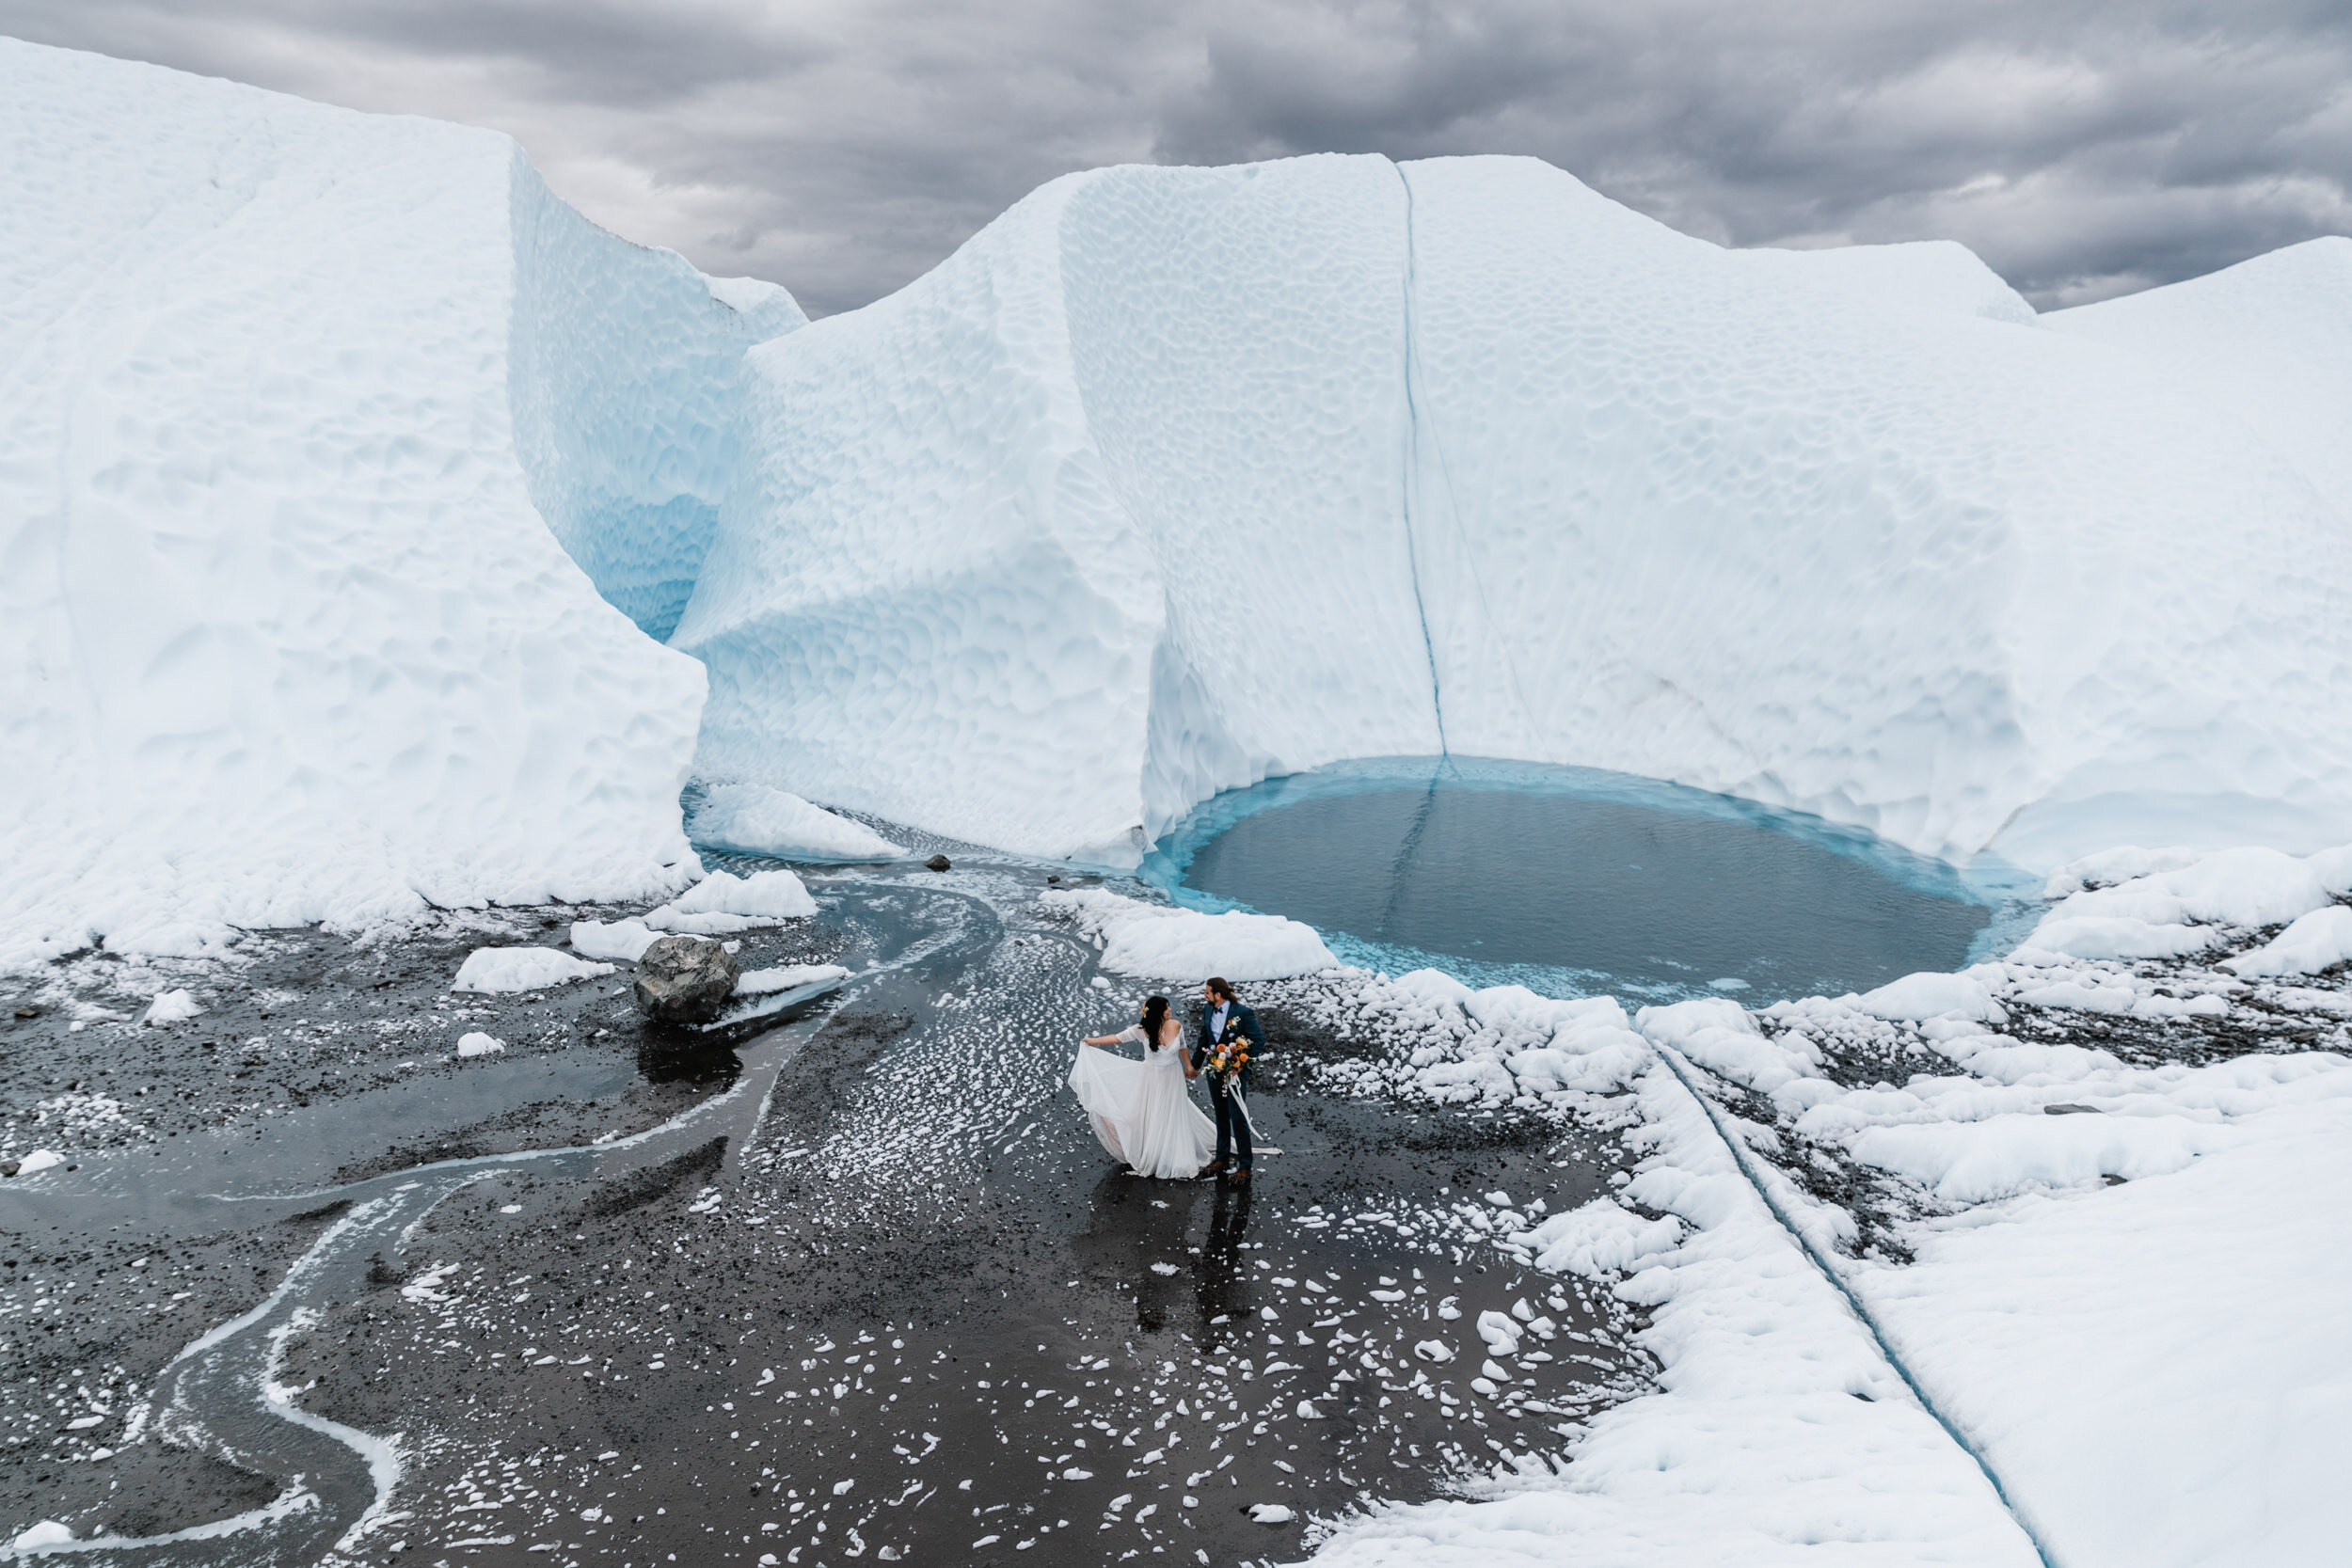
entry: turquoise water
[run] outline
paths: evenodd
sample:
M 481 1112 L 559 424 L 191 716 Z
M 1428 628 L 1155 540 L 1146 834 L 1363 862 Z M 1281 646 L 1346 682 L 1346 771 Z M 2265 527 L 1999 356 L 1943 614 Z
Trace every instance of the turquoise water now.
M 1427 965 L 1477 984 L 1522 983 L 1554 995 L 1618 993 L 1631 1002 L 1728 993 L 1752 1006 L 1778 997 L 1867 990 L 1918 969 L 1955 969 L 2003 945 L 2022 922 L 2031 880 L 1999 864 L 1957 868 L 1809 816 L 1649 780 L 1586 769 L 1454 758 L 1351 762 L 1216 796 L 1165 836 L 1143 874 L 1195 908 L 1248 908 L 1313 924 L 1343 960 L 1395 973 Z

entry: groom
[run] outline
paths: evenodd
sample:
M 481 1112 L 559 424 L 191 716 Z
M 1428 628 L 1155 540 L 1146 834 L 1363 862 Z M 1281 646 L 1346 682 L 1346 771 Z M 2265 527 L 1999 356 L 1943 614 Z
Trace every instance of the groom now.
M 1236 1186 L 1247 1186 L 1251 1173 L 1253 1141 L 1246 1106 L 1250 1071 L 1247 1066 L 1229 1079 L 1207 1075 L 1216 1125 L 1216 1142 L 1214 1159 L 1198 1173 L 1199 1179 L 1227 1173 Z M 1238 1001 L 1230 983 L 1221 977 L 1211 977 L 1204 985 L 1205 1012 L 1192 1063 L 1196 1070 L 1203 1070 L 1214 1046 L 1236 1038 L 1247 1038 L 1253 1062 L 1264 1050 L 1264 1035 L 1254 1011 Z M 1229 1147 L 1235 1157 L 1229 1163 Z

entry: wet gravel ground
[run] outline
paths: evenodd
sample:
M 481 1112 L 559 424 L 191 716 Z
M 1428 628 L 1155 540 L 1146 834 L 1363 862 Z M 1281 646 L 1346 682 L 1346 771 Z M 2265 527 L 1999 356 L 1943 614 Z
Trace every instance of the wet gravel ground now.
M 810 873 L 820 917 L 744 937 L 743 964 L 876 961 L 916 927 L 954 930 L 936 957 L 851 986 L 782 1067 L 754 1134 L 701 1144 L 625 1178 L 591 1181 L 490 1164 L 376 1259 L 356 1299 L 319 1303 L 275 1375 L 302 1409 L 397 1441 L 405 1468 L 392 1503 L 336 1556 L 358 1562 L 1104 1562 L 1148 1557 L 1218 1563 L 1296 1557 L 1328 1523 L 1381 1499 L 1420 1499 L 1507 1469 L 1548 1469 L 1586 1415 L 1648 1386 L 1636 1317 L 1606 1291 L 1533 1274 L 1494 1238 L 1605 1190 L 1629 1158 L 1612 1135 L 1504 1112 L 1400 1106 L 1319 1096 L 1291 1066 L 1360 1047 L 1279 1009 L 1255 1109 L 1267 1155 L 1250 1189 L 1124 1177 L 1091 1140 L 1063 1082 L 1076 1038 L 1129 1022 L 1144 990 L 1096 971 L 1092 947 L 1032 910 L 1042 874 L 985 866 L 946 874 Z M 73 1165 L 0 1188 L 0 1529 L 57 1518 L 77 1533 L 155 1534 L 254 1509 L 277 1489 L 235 1466 L 158 1441 L 137 1409 L 159 1370 L 197 1335 L 253 1307 L 338 1215 L 336 1184 L 431 1162 L 612 1139 L 659 1123 L 737 1082 L 732 1048 L 641 1029 L 616 975 L 516 998 L 450 997 L 445 987 L 473 945 L 560 942 L 564 922 L 624 912 L 568 909 L 465 914 L 369 942 L 306 932 L 258 938 L 226 960 L 142 963 L 83 956 L 1 997 L 0 1108 L 11 1154 L 53 1147 Z M 185 986 L 206 1011 L 168 1028 L 137 1023 L 144 999 Z M 1526 1323 L 1518 1354 L 1497 1361 L 1473 1329 L 1483 1310 Z M 188 1193 L 317 1193 L 302 1205 L 194 1205 Z M 507 1041 L 504 1055 L 458 1063 L 453 1041 L 473 1029 Z M 238 1561 L 217 1545 L 186 1560 Z

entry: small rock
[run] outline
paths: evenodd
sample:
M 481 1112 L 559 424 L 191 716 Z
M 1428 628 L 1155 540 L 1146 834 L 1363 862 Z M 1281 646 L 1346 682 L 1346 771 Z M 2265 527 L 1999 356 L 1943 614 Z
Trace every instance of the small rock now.
M 951 863 L 946 855 L 939 853 L 934 853 L 924 862 L 925 866 L 934 872 L 945 872 L 951 869 Z
M 2097 1107 L 2076 1103 L 2054 1103 L 2045 1105 L 2042 1109 L 2045 1115 L 2097 1114 Z
M 21 1167 L 20 1163 L 14 1160 L 0 1160 L 0 1178 L 12 1178 L 17 1175 Z
M 701 1023 L 714 1021 L 721 1014 L 739 977 L 739 966 L 721 942 L 686 936 L 670 936 L 650 943 L 639 960 L 633 990 L 638 1008 L 651 1021 L 669 1023 Z
M 35 1006 L 18 1006 L 14 1011 L 14 1017 L 18 1020 L 28 1020 L 40 1016 L 40 1009 Z

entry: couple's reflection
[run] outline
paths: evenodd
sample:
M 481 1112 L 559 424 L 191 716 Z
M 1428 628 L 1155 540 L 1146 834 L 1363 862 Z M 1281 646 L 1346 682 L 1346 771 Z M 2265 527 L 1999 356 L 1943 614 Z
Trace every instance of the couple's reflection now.
M 1109 1272 L 1132 1280 L 1139 1328 L 1156 1332 L 1178 1321 L 1188 1272 L 1198 1322 L 1196 1337 L 1205 1354 L 1235 1336 L 1254 1310 L 1246 1242 L 1251 1205 L 1249 1189 L 1214 1186 L 1207 1234 L 1198 1256 L 1190 1256 L 1190 1230 L 1201 1194 L 1199 1184 L 1151 1180 L 1114 1171 L 1104 1176 L 1092 1194 L 1091 1221 L 1077 1248 Z
M 1209 1355 L 1243 1332 L 1254 1309 L 1250 1270 L 1245 1243 L 1250 1216 L 1251 1189 L 1246 1186 L 1236 1189 L 1220 1182 L 1216 1185 L 1208 1232 L 1194 1271 L 1199 1348 Z

